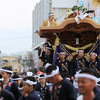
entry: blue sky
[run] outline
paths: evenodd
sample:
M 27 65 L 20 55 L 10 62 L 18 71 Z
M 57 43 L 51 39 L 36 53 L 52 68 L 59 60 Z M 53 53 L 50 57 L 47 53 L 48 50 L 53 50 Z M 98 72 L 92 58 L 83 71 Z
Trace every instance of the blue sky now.
M 0 48 L 1 52 L 9 54 L 11 53 L 15 53 L 17 52 L 31 50 L 32 46 L 32 12 L 36 3 L 40 1 L 41 0 L 0 0 Z

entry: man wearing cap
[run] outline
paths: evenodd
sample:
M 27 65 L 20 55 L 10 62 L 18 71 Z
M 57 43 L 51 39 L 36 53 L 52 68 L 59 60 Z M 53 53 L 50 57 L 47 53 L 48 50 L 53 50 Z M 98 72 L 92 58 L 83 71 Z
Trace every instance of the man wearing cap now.
M 7 90 L 12 93 L 15 97 L 16 100 L 18 100 L 18 99 L 21 95 L 21 93 L 18 88 L 18 86 L 15 82 L 10 79 L 12 73 L 13 73 L 11 69 L 9 68 L 11 67 L 2 67 L 4 68 L 0 69 L 2 77 L 4 78 L 3 85 L 3 89 Z
M 69 61 L 65 59 L 66 53 L 62 51 L 60 53 L 60 57 L 56 62 L 55 64 L 59 67 L 60 73 L 61 74 L 65 73 L 69 74 Z
M 74 87 L 71 82 L 67 81 L 67 79 L 63 78 L 65 79 L 62 78 L 59 72 L 59 67 L 55 65 L 51 65 L 47 67 L 46 70 L 46 74 L 45 75 L 49 81 L 49 82 L 53 84 L 53 89 L 49 92 L 52 93 L 51 98 L 50 100 L 76 100 L 76 92 Z
M 40 93 L 35 91 L 35 86 L 37 83 L 35 80 L 35 78 L 30 76 L 28 76 L 24 78 L 23 81 L 23 89 L 24 93 L 27 93 L 28 95 L 29 96 L 25 97 L 23 95 L 17 100 L 42 100 Z
M 52 48 L 52 46 L 47 46 L 45 52 L 42 56 L 42 57 L 44 64 L 43 64 L 44 66 L 47 62 L 48 63 L 52 64 L 53 60 L 53 52 L 54 52 Z
M 49 19 L 48 20 L 44 20 L 42 26 L 54 26 L 58 24 L 54 21 L 54 15 L 51 11 L 49 14 Z
M 94 89 L 96 85 L 97 77 L 94 75 L 96 75 L 94 71 L 89 69 L 84 69 L 82 70 L 81 71 L 81 72 L 76 74 L 75 77 L 77 80 L 78 85 L 79 89 L 79 93 L 82 94 L 76 99 L 79 100 L 100 100 L 100 94 L 95 94 L 93 90 Z
M 91 53 L 90 54 L 90 60 L 89 64 L 88 64 L 90 68 L 93 68 L 96 72 L 98 77 L 100 77 L 100 71 L 99 60 L 95 59 L 97 58 L 97 54 L 93 52 Z
M 87 62 L 85 58 L 84 57 L 84 50 L 80 49 L 78 49 L 77 52 L 78 52 L 78 56 L 77 57 L 72 59 L 70 69 L 70 75 L 72 82 L 74 80 L 74 76 L 76 72 L 82 68 L 87 67 Z
M 47 84 L 46 83 L 46 79 L 44 75 L 40 75 L 39 78 L 39 83 L 37 85 L 35 90 L 40 92 L 42 95 L 44 100 L 50 100 L 49 93 L 49 88 Z

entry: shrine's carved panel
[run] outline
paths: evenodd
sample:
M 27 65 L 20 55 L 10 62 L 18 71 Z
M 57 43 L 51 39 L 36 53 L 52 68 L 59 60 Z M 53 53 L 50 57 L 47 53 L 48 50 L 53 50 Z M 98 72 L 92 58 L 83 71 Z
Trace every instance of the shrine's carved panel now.
M 92 31 L 84 31 L 79 34 L 77 34 L 74 32 L 70 31 L 66 31 L 59 34 L 58 35 L 61 41 L 65 44 L 67 44 L 74 47 L 78 47 L 85 46 L 87 44 L 91 43 L 95 43 L 96 41 L 96 37 L 97 39 L 98 33 L 97 32 L 90 30 Z M 77 44 L 77 39 L 79 39 L 78 43 Z

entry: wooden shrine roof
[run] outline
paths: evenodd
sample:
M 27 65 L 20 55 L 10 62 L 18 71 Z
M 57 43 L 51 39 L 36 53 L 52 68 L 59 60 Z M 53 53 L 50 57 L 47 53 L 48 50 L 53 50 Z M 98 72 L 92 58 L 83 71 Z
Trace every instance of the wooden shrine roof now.
M 54 44 L 55 38 L 56 38 L 55 33 L 56 33 L 63 43 L 70 45 L 70 46 L 79 47 L 83 46 L 90 43 L 94 43 L 96 41 L 98 34 L 99 36 L 100 28 L 100 24 L 96 23 L 95 21 L 90 18 L 86 18 L 83 20 L 81 20 L 79 19 L 80 24 L 77 24 L 74 18 L 69 18 L 65 20 L 60 24 L 56 26 L 42 27 L 40 27 L 39 32 L 39 36 L 42 38 L 47 38 L 50 43 L 53 44 Z M 79 44 L 76 45 L 76 38 L 79 38 Z

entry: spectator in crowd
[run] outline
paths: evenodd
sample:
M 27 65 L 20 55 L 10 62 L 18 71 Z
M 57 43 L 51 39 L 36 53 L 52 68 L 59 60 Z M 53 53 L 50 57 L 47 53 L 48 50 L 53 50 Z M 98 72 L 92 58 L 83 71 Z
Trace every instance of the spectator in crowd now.
M 59 67 L 55 65 L 51 65 L 47 67 L 46 70 L 46 76 L 49 81 L 49 82 L 53 84 L 53 88 L 50 88 L 50 91 L 53 91 L 49 93 L 53 93 L 51 95 L 51 99 L 49 100 L 76 100 L 76 94 L 75 89 L 71 82 L 67 81 L 65 78 L 63 79 L 60 74 L 59 71 Z

